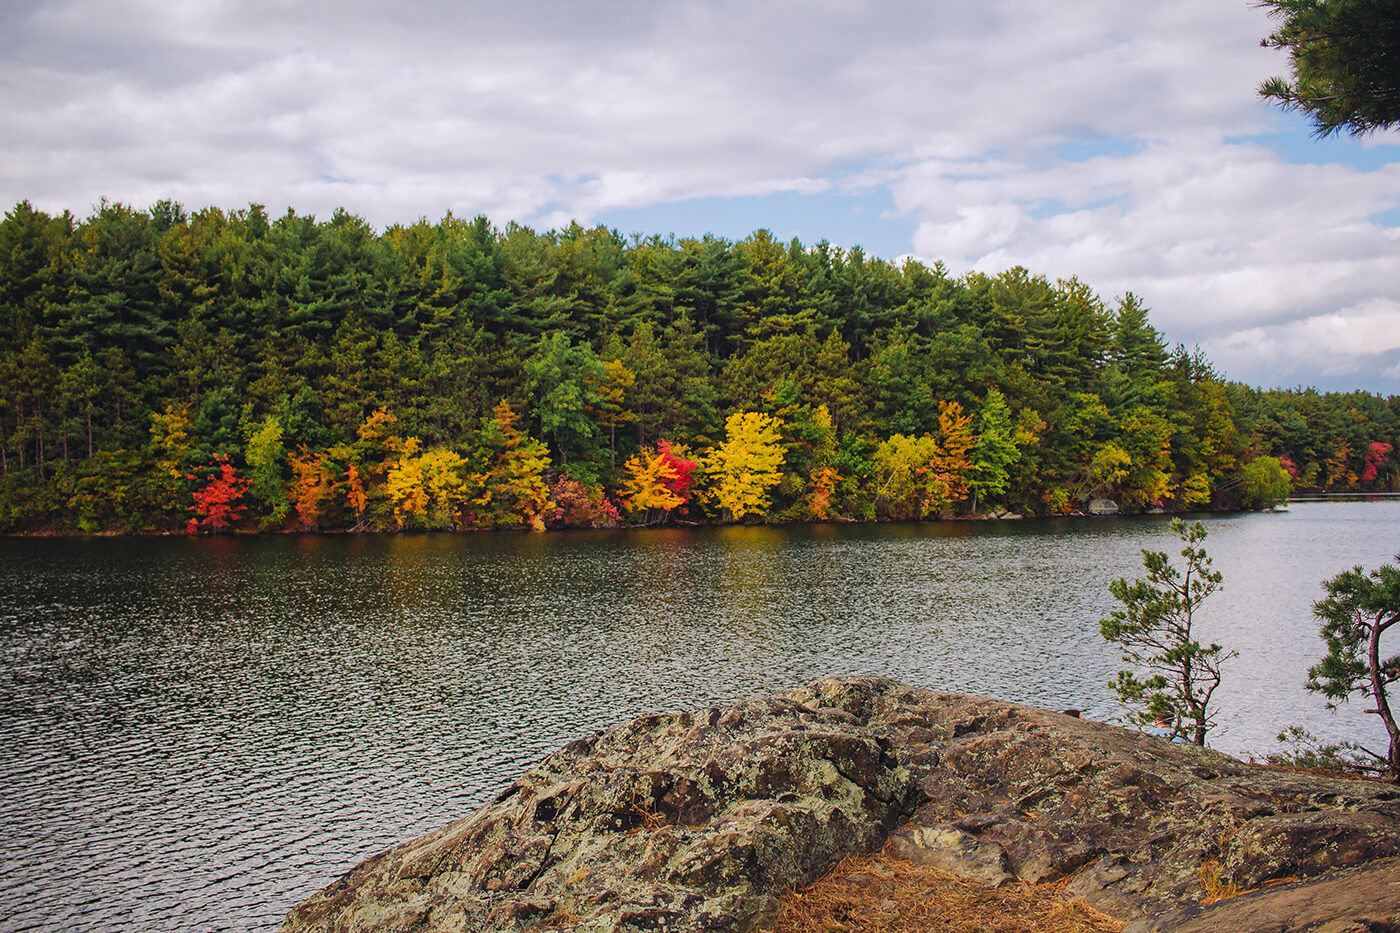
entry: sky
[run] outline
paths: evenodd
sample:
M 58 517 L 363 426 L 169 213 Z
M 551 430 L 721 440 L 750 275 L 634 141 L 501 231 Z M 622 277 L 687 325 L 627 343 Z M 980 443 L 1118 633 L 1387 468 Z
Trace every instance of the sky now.
M 1078 277 L 1111 302 L 1130 290 L 1142 299 L 1169 344 L 1199 345 L 1227 377 L 1256 385 L 1400 391 L 1400 133 L 1315 140 L 1307 123 L 1257 98 L 1259 81 L 1288 70 L 1285 54 L 1259 46 L 1272 21 L 1248 0 L 892 2 L 853 0 L 609 0 L 581 2 L 442 0 L 6 0 L 0 7 L 0 210 L 27 199 L 38 209 L 87 216 L 102 197 L 143 208 L 168 197 L 190 208 L 264 206 L 325 217 L 341 206 L 379 227 L 452 213 L 547 228 L 577 220 L 630 233 L 741 238 L 760 228 L 810 244 L 824 240 L 886 258 L 941 261 L 955 274 L 1023 267 L 1052 279 Z

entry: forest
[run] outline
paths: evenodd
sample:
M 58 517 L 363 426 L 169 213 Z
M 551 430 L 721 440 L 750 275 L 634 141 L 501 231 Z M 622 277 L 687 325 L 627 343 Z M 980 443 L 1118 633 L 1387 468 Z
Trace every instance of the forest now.
M 1400 396 L 1254 388 L 1226 380 L 1198 350 L 1168 347 L 1134 294 L 1106 299 L 1078 279 L 1052 281 L 1021 268 L 953 277 L 942 264 L 894 263 L 825 243 L 780 242 L 763 229 L 742 240 L 641 237 L 575 224 L 552 232 L 451 216 L 378 231 L 344 210 L 323 221 L 290 211 L 274 220 L 260 205 L 229 212 L 161 202 L 145 211 L 105 201 L 85 219 L 44 213 L 21 201 L 0 225 L 0 533 L 170 533 L 587 527 L 674 522 L 900 520 L 997 514 L 1052 515 L 1083 511 L 1092 499 L 1113 499 L 1124 511 L 1230 509 L 1269 506 L 1295 488 L 1372 492 L 1400 488 Z

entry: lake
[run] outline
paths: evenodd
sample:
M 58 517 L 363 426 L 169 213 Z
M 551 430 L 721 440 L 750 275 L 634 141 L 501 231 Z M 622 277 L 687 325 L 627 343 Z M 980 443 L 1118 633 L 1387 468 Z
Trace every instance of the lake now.
M 939 689 L 985 694 L 1109 719 L 1120 713 L 1106 685 L 1120 661 L 1098 634 L 1097 620 L 1114 606 L 1105 582 L 1141 573 L 1139 548 L 1176 549 L 1165 517 L 1023 522 L 664 529 L 546 534 L 0 540 L 0 930 L 268 930 L 299 901 L 375 852 L 467 813 L 544 754 L 575 736 L 650 711 L 696 708 L 797 685 L 826 674 L 876 672 Z M 1332 715 L 1301 684 L 1322 649 L 1310 608 L 1324 578 L 1357 563 L 1373 568 L 1400 552 L 1400 502 L 1296 504 L 1286 512 L 1202 517 L 1224 587 L 1200 612 L 1206 636 L 1238 650 L 1218 695 L 1221 714 L 1210 744 L 1235 754 L 1270 752 L 1278 728 L 1298 722 L 1329 738 L 1382 743 L 1380 726 L 1354 706 Z

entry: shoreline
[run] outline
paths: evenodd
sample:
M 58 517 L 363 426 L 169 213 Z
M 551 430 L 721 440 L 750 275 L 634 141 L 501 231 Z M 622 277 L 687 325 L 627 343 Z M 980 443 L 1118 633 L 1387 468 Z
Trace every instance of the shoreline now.
M 1176 510 L 1162 509 L 1134 512 L 1124 511 L 1102 514 L 1080 511 L 1050 515 L 1026 515 L 1021 513 L 960 515 L 921 519 L 866 519 L 840 518 L 821 520 L 791 520 L 736 522 L 671 520 L 667 522 L 605 525 L 558 525 L 538 530 L 527 527 L 472 527 L 448 529 L 363 529 L 267 530 L 233 529 L 224 532 L 191 534 L 183 530 L 155 531 L 50 531 L 0 532 L 0 538 L 17 539 L 174 538 L 194 539 L 323 536 L 469 535 L 499 533 L 514 535 L 550 534 L 586 531 L 643 531 L 656 529 L 747 528 L 809 526 L 882 526 L 1016 522 L 1036 523 L 1059 520 L 1113 520 L 1167 517 L 1216 516 L 1287 511 L 1290 504 L 1353 501 L 1396 501 L 1400 496 L 1380 497 L 1363 494 L 1349 494 L 1347 499 L 1339 494 L 1325 499 L 1300 499 L 1261 509 Z

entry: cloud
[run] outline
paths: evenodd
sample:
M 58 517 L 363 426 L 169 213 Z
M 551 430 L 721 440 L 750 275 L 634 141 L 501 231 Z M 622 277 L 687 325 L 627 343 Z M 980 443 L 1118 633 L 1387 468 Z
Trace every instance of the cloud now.
M 103 196 L 142 205 L 170 196 L 192 206 L 260 203 L 323 215 L 341 205 L 380 226 L 447 212 L 543 224 L 700 199 L 758 199 L 793 191 L 820 203 L 843 192 L 889 190 L 900 226 L 916 230 L 907 252 L 989 272 L 1017 264 L 1054 276 L 1076 275 L 1110 296 L 1133 289 L 1154 308 L 1154 321 L 1174 340 L 1224 346 L 1231 336 L 1355 309 L 1390 292 L 1396 234 L 1370 218 L 1400 201 L 1396 166 L 1366 173 L 1343 165 L 1295 165 L 1248 138 L 1286 125 L 1253 95 L 1258 81 L 1286 66 L 1279 54 L 1257 46 L 1270 21 L 1250 4 L 1192 0 L 1152 5 L 1090 0 L 1067 7 L 1024 0 L 938 5 L 910 0 L 716 0 L 678 5 L 619 0 L 594 3 L 323 0 L 192 0 L 174 5 L 156 0 L 22 0 L 0 9 L 0 200 L 81 213 Z
M 324 183 L 318 202 L 351 194 L 378 223 L 401 218 L 400 176 L 439 182 L 436 203 L 416 206 L 430 213 L 475 197 L 483 208 L 527 205 L 489 192 L 525 177 L 564 179 L 559 185 L 525 185 L 581 212 L 609 205 L 588 180 L 608 173 L 648 177 L 652 198 L 774 192 L 866 159 L 897 164 L 934 154 L 963 158 L 1044 138 L 1070 138 L 1087 126 L 1103 133 L 1145 132 L 1187 99 L 1193 121 L 1240 128 L 1240 105 L 1208 89 L 1219 76 L 1181 65 L 1165 37 L 1219 18 L 1206 0 L 1184 5 L 1194 11 L 1126 11 L 1110 1 L 1084 4 L 1071 16 L 1032 2 L 1001 2 L 966 11 L 913 3 L 512 4 L 301 4 L 68 0 L 10 15 L 0 95 L 14 131 L 4 145 L 4 194 L 70 200 L 79 188 L 137 201 L 182 183 L 220 203 L 247 199 L 235 184 L 248 160 L 263 165 L 264 189 L 301 195 Z M 55 147 L 83 154 L 93 172 L 49 162 Z M 1257 17 L 1235 16 L 1237 40 L 1254 36 Z M 348 191 L 324 178 L 349 180 Z
M 1271 386 L 1288 385 L 1317 381 L 1318 377 L 1336 387 L 1354 386 L 1360 381 L 1378 378 L 1400 380 L 1400 302 L 1389 299 L 1369 299 L 1362 304 L 1279 324 L 1272 324 L 1229 333 L 1208 342 L 1203 348 L 1219 366 L 1254 369 L 1264 376 L 1255 382 Z
M 1400 203 L 1400 164 L 1376 172 L 1360 172 L 1342 165 L 1302 166 L 1285 164 L 1275 153 L 1255 145 L 1188 141 L 1158 143 L 1124 156 L 1108 156 L 1038 168 L 1026 162 L 974 163 L 966 173 L 947 161 L 913 166 L 893 186 L 898 207 L 922 218 L 913 242 L 916 254 L 991 273 L 1016 263 L 1056 277 L 1078 276 L 1110 295 L 1130 290 L 1147 297 L 1168 329 L 1190 344 L 1266 321 L 1309 317 L 1381 294 L 1400 270 L 1396 249 L 1400 234 L 1370 220 L 1378 209 Z

